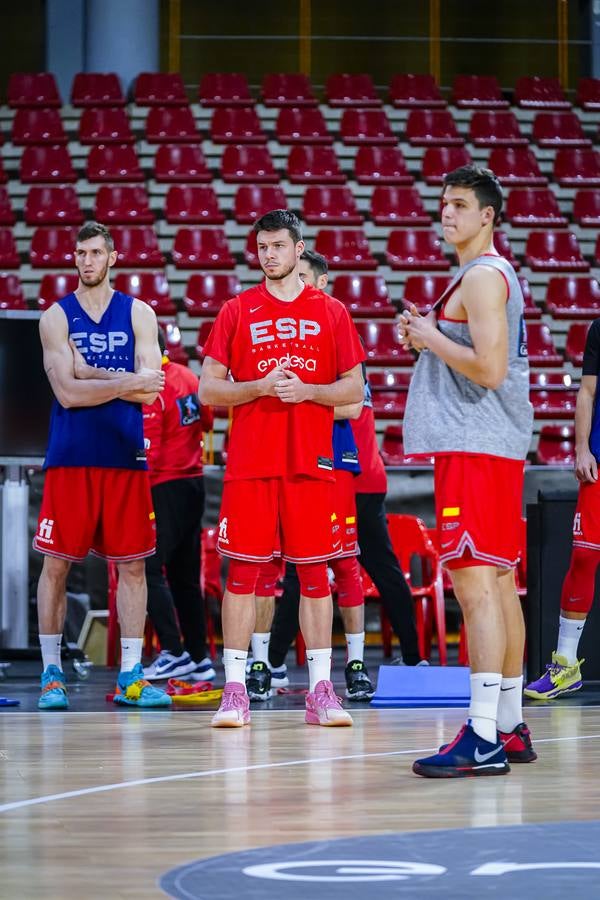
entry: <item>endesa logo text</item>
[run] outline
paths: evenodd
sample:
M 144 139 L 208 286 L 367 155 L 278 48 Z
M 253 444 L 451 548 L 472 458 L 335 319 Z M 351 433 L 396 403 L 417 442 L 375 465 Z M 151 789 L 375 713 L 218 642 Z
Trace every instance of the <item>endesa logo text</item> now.
M 304 369 L 311 372 L 316 371 L 316 358 L 305 359 L 296 355 L 287 354 L 280 357 L 272 357 L 260 360 L 257 365 L 259 372 L 265 373 L 278 366 L 287 369 Z
M 291 317 L 283 317 L 274 321 L 271 319 L 249 324 L 253 346 L 278 340 L 304 340 L 320 334 L 321 327 L 319 323 L 315 321 L 304 319 L 297 320 Z

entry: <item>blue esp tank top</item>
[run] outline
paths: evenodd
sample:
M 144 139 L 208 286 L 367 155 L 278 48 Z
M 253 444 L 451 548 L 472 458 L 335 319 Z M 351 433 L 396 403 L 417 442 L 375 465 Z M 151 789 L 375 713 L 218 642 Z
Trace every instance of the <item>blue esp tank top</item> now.
M 93 407 L 63 408 L 55 398 L 51 414 L 49 440 L 44 467 L 75 467 L 79 466 L 147 470 L 143 430 L 143 418 L 140 404 L 117 399 Z M 116 290 L 99 323 L 95 322 L 82 307 L 73 292 L 58 302 L 67 316 L 69 335 L 89 365 L 123 373 L 135 371 L 135 339 L 132 323 L 133 298 Z
M 334 470 L 346 470 L 358 475 L 361 471 L 358 458 L 358 452 L 350 421 L 346 419 L 334 421 L 333 430 L 333 450 Z

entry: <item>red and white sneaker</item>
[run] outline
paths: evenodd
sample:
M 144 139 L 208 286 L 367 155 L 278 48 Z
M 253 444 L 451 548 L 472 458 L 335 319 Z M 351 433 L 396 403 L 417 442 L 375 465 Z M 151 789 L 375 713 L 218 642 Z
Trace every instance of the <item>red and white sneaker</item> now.
M 249 699 L 246 690 L 245 685 L 235 682 L 228 682 L 224 688 L 220 706 L 218 710 L 213 717 L 211 723 L 211 727 L 241 727 L 250 723 L 251 719 L 249 709 Z
M 306 697 L 306 709 L 305 722 L 309 724 L 327 726 L 351 726 L 353 721 L 349 713 L 342 707 L 340 698 L 336 696 L 331 680 L 323 680 L 317 683 L 314 692 L 309 692 Z
M 498 735 L 504 747 L 509 762 L 514 763 L 527 763 L 534 762 L 537 758 L 537 754 L 533 748 L 530 731 L 525 723 L 519 723 L 512 732 L 506 733 L 498 731 Z

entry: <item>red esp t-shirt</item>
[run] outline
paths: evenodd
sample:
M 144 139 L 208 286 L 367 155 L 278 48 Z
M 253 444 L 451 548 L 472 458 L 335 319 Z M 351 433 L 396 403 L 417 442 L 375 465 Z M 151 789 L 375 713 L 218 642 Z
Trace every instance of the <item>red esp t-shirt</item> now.
M 290 369 L 305 383 L 329 384 L 364 360 L 364 352 L 350 316 L 342 303 L 308 284 L 294 301 L 286 302 L 274 297 L 263 283 L 227 301 L 220 311 L 203 350 L 204 356 L 213 358 L 228 368 L 236 382 L 246 382 L 261 379 L 277 366 Z M 277 397 L 261 397 L 234 408 L 225 480 L 305 476 L 333 481 L 333 457 L 332 444 L 333 408 L 309 401 L 296 404 L 284 403 Z

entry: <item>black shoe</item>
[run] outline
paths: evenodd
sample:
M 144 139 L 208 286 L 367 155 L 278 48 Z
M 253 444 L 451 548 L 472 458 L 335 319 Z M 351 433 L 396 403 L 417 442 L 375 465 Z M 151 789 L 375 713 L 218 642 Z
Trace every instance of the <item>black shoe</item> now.
M 267 663 L 260 661 L 254 661 L 250 667 L 246 680 L 246 687 L 248 695 L 251 700 L 265 701 L 271 698 L 272 694 L 271 685 L 271 673 Z
M 370 700 L 373 696 L 375 692 L 371 682 L 364 662 L 357 660 L 349 661 L 345 669 L 346 689 L 346 697 L 351 700 L 357 701 Z

